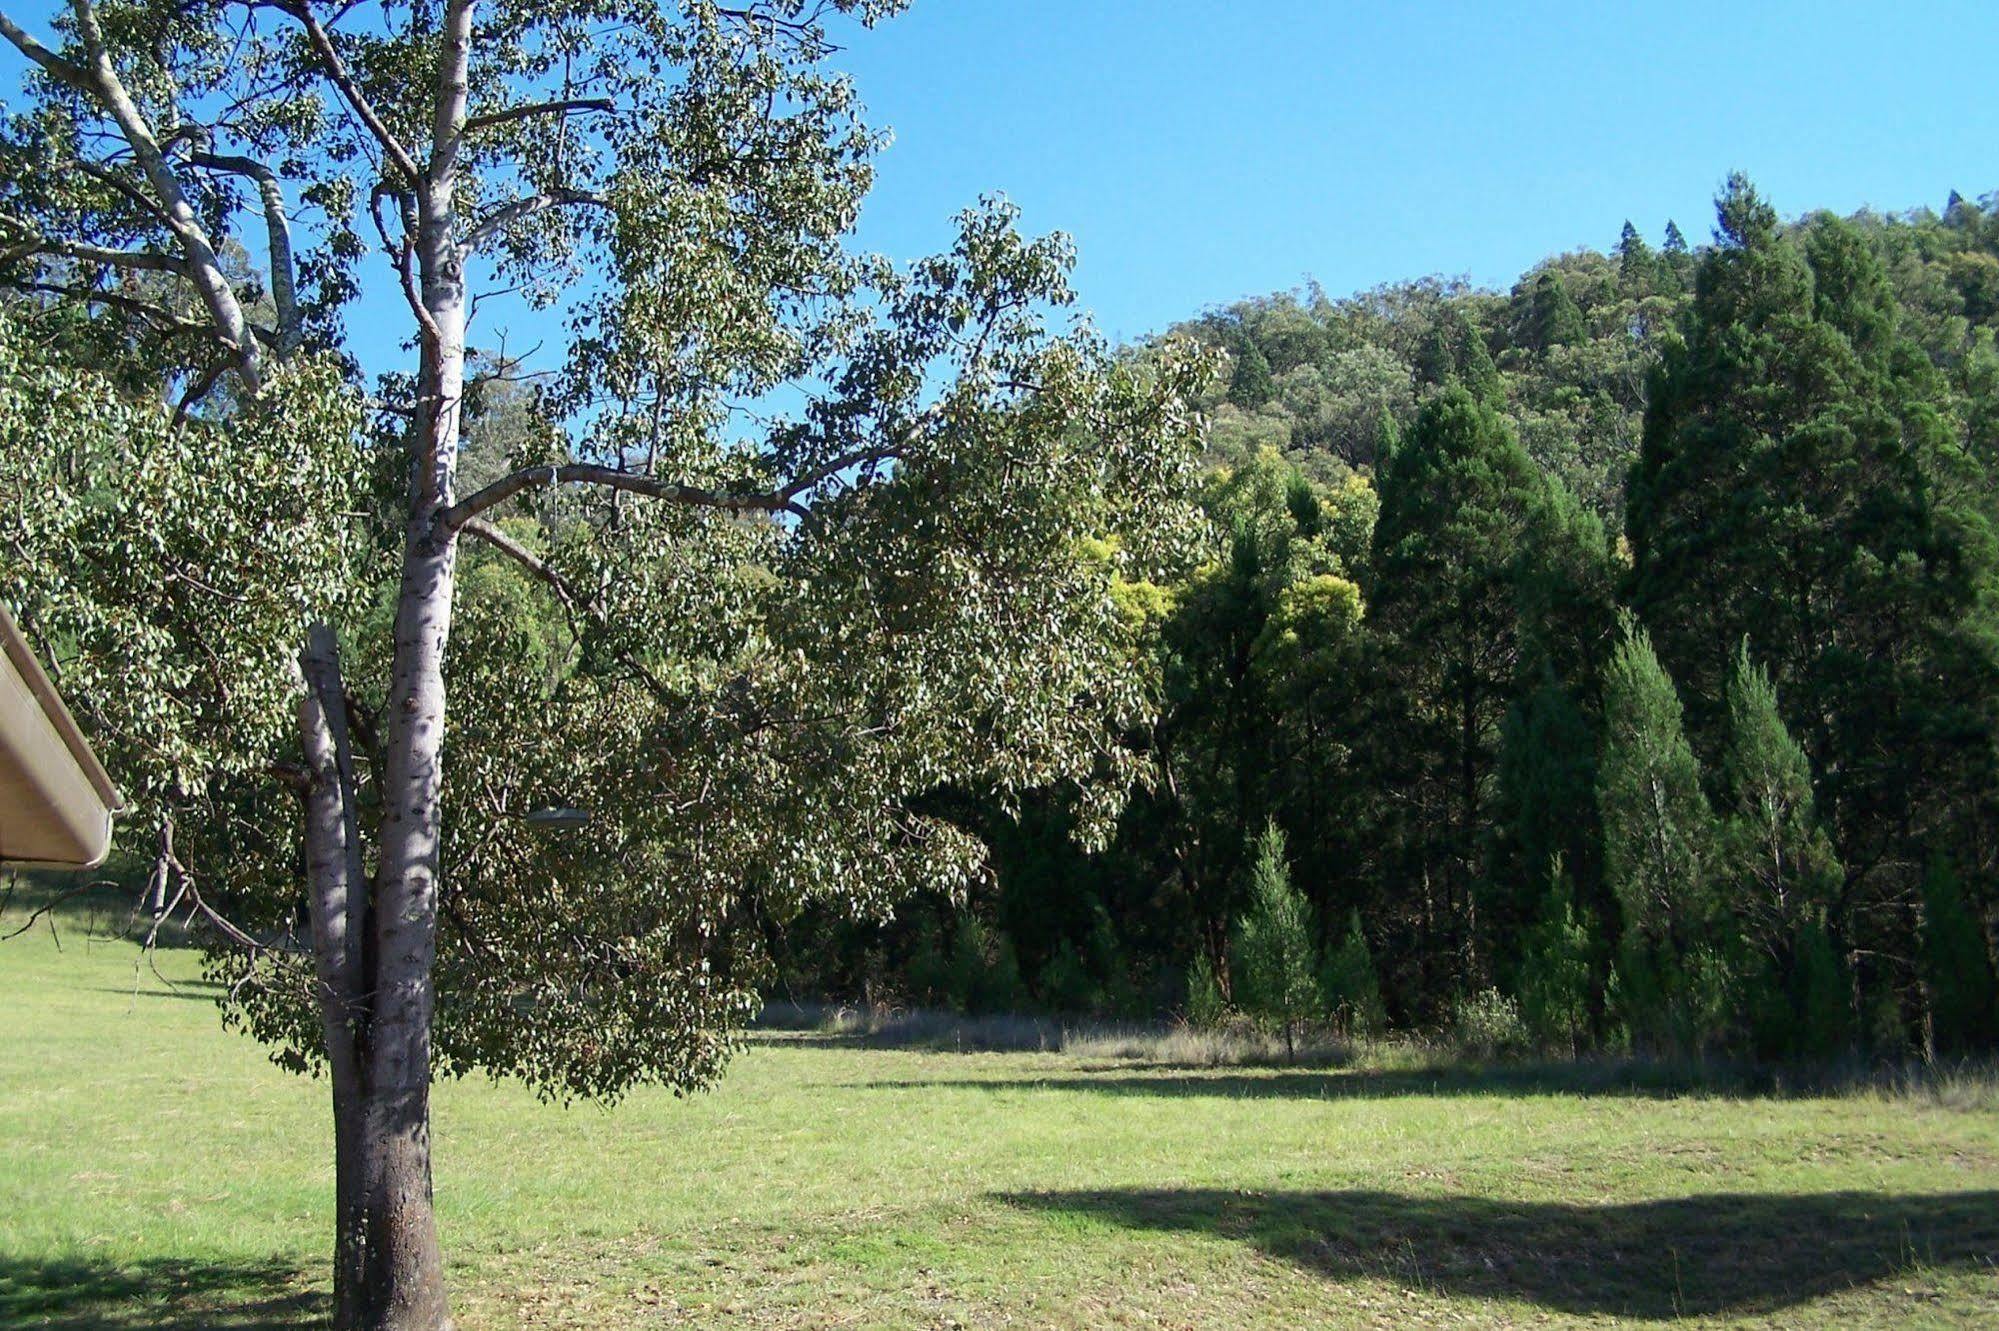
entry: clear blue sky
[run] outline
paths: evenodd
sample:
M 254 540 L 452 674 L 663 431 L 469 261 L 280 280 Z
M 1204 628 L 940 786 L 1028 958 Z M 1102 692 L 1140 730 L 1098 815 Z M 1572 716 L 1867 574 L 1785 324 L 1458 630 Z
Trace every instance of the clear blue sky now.
M 1744 168 L 1787 216 L 1815 208 L 1940 206 L 1951 187 L 1971 197 L 1999 187 L 1999 3 L 1728 2 L 1724 4 L 1548 3 L 1333 4 L 1291 0 L 917 0 L 909 14 L 853 38 L 836 61 L 855 75 L 873 123 L 895 130 L 859 238 L 865 247 L 907 260 L 949 244 L 951 215 L 985 191 L 1003 191 L 1024 207 L 1027 228 L 1068 230 L 1080 245 L 1079 291 L 1108 334 L 1133 338 L 1214 305 L 1318 279 L 1333 295 L 1435 271 L 1502 286 L 1543 256 L 1578 246 L 1610 247 L 1628 216 L 1655 242 L 1670 217 L 1697 243 L 1710 232 L 1710 199 L 1727 170 Z M 375 369 L 401 362 L 391 339 L 403 327 L 393 294 L 375 293 L 388 319 L 353 318 L 357 348 Z M 42 29 L 54 0 L 14 0 L 13 11 Z M 508 310 L 515 347 L 537 341 L 534 317 Z M 17 78 L 21 62 L 8 50 L 0 66 Z
M 1999 186 L 1999 3 L 1634 3 L 1365 5 L 1256 0 L 1231 5 L 1210 0 L 917 0 L 910 13 L 854 41 L 839 61 L 854 72 L 873 121 L 896 130 L 862 228 L 867 247 L 908 258 L 947 242 L 949 214 L 983 190 L 1001 189 L 1026 209 L 1025 226 L 1070 231 L 1080 246 L 1079 290 L 1107 333 L 1135 336 L 1215 304 L 1316 279 L 1335 294 L 1436 271 L 1504 285 L 1542 256 L 1583 245 L 1609 248 L 1627 216 L 1656 244 L 1669 216 L 1697 243 L 1711 231 L 1711 198 L 1727 170 L 1746 169 L 1780 210 L 1939 207 L 1951 187 L 1973 197 Z

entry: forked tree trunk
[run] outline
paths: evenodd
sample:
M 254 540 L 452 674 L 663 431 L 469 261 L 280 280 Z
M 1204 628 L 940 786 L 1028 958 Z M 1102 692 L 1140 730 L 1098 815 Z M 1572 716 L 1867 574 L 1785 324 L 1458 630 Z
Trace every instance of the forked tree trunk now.
M 452 501 L 463 383 L 464 263 L 453 234 L 449 169 L 436 173 L 417 205 L 424 319 L 411 493 L 395 625 L 390 689 L 381 732 L 378 862 L 372 879 L 364 879 L 344 698 L 331 632 L 315 629 L 303 659 L 308 687 L 300 722 L 314 787 L 308 798 L 308 854 L 322 1017 L 333 1084 L 338 1232 L 335 1247 L 336 1325 L 347 1331 L 443 1331 L 451 1325 L 432 1199 L 429 1094 L 441 835 L 444 668 L 455 580 L 455 542 L 437 519 Z

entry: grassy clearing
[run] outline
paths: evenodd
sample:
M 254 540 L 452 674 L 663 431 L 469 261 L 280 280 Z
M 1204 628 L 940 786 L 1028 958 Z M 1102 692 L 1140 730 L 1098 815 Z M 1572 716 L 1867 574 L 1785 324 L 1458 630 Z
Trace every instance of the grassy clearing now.
M 760 1032 L 718 1093 L 683 1101 L 647 1092 L 614 1109 L 544 1107 L 518 1087 L 465 1081 L 437 1093 L 439 1208 L 463 1327 L 1243 1327 L 1557 1324 L 1670 1319 L 1824 1327 L 1999 1324 L 1999 1129 L 1989 1077 L 1836 1090 L 1709 1084 L 1618 1068 L 1475 1071 L 1363 1060 L 1348 1067 L 1163 1066 L 1125 1056 L 1161 1052 L 1093 1034 L 1046 1052 L 963 1053 L 808 1030 Z M 221 1032 L 185 957 L 163 957 L 170 990 L 121 943 L 90 942 L 66 924 L 60 954 L 44 928 L 0 946 L 0 1325 L 36 1327 L 300 1327 L 323 1315 L 331 1185 L 323 1085 L 280 1074 L 253 1045 Z

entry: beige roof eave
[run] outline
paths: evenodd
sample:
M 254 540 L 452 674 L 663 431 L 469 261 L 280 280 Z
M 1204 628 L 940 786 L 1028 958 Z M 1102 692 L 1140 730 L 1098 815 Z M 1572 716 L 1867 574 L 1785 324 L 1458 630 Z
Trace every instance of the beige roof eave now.
M 123 806 L 118 790 L 93 753 L 8 611 L 0 607 L 0 708 L 0 864 L 89 868 L 101 863 L 109 851 L 113 816 Z

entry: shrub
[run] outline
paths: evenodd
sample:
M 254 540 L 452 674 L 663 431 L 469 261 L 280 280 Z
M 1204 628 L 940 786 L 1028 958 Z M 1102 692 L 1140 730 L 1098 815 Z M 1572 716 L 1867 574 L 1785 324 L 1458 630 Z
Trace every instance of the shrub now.
M 1496 989 L 1489 989 L 1459 1000 L 1455 1006 L 1452 1027 L 1453 1042 L 1461 1053 L 1478 1058 L 1487 1058 L 1524 1051 L 1530 1044 L 1529 1033 L 1516 1002 Z
M 1041 971 L 1038 986 L 1042 1003 L 1053 1011 L 1069 1014 L 1083 1014 L 1097 1011 L 1101 996 L 1100 991 L 1073 945 L 1064 938 Z
M 1228 1009 L 1213 964 L 1206 952 L 1201 951 L 1187 971 L 1186 1021 L 1190 1026 L 1204 1030 L 1218 1029 L 1227 1022 Z

